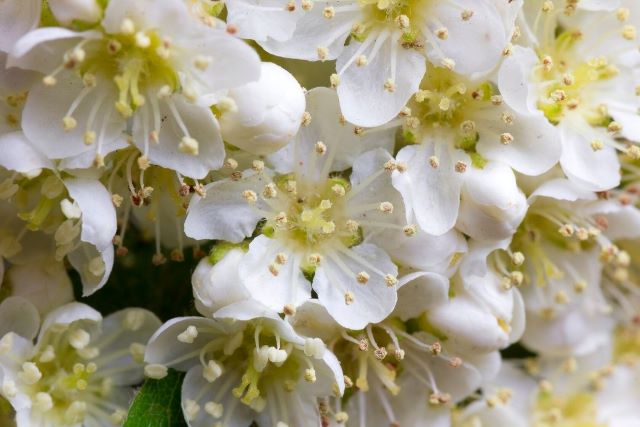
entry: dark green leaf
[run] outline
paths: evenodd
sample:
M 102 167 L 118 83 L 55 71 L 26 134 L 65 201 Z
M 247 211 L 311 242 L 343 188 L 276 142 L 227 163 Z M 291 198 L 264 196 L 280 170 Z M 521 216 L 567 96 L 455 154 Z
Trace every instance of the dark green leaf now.
M 146 380 L 138 394 L 136 396 L 130 408 L 124 427 L 179 427 L 186 426 L 183 415 L 180 402 L 181 387 L 184 374 L 176 371 L 170 370 L 167 376 L 161 380 Z

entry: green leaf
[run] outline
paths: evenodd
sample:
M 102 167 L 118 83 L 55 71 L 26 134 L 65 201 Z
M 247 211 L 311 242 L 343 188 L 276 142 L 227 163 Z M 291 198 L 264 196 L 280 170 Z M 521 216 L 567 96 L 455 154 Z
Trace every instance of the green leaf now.
M 131 405 L 124 427 L 181 427 L 186 425 L 181 407 L 181 387 L 184 374 L 170 369 L 168 375 L 161 380 L 157 380 L 147 379 Z

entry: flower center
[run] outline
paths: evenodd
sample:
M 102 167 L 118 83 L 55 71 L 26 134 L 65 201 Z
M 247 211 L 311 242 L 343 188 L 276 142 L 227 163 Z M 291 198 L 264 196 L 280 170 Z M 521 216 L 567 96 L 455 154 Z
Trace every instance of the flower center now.
M 269 217 L 263 229 L 264 234 L 284 240 L 298 249 L 305 251 L 318 250 L 319 246 L 338 240 L 348 247 L 355 245 L 361 240 L 359 227 L 357 223 L 348 218 L 345 197 L 351 187 L 345 179 L 338 177 L 331 177 L 324 182 L 316 183 L 307 182 L 303 179 L 298 179 L 293 175 L 284 175 L 277 178 L 265 187 L 263 195 L 276 214 Z
M 574 49 L 577 42 L 582 38 L 582 33 L 575 31 L 568 31 L 560 34 L 550 46 L 539 53 L 539 64 L 535 71 L 535 76 L 541 87 L 537 106 L 544 113 L 548 120 L 555 124 L 559 123 L 569 111 L 579 111 L 584 118 L 593 126 L 608 126 L 610 119 L 606 106 L 595 103 L 591 100 L 589 91 L 598 83 L 614 78 L 620 72 L 603 57 L 592 58 L 585 62 L 575 58 Z

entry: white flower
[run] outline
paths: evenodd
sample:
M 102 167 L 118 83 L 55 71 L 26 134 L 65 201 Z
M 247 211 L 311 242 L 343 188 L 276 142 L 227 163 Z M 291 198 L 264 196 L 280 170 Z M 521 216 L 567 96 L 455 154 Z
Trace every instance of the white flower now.
M 301 124 L 305 106 L 304 92 L 297 81 L 289 72 L 275 64 L 264 62 L 261 66 L 261 72 L 259 80 L 229 91 L 225 100 L 217 105 L 221 113 L 219 119 L 223 137 L 227 142 L 248 152 L 259 155 L 271 154 L 281 148 L 293 139 Z M 226 107 L 225 102 L 231 104 Z
M 222 166 L 224 150 L 215 118 L 207 106 L 218 101 L 224 90 L 256 79 L 259 73 L 257 56 L 250 47 L 221 30 L 208 27 L 191 16 L 185 4 L 180 0 L 165 1 L 160 4 L 150 0 L 134 1 L 113 0 L 109 2 L 99 28 L 83 32 L 76 32 L 56 27 L 40 28 L 27 34 L 17 42 L 12 50 L 8 65 L 37 70 L 47 75 L 30 90 L 23 117 L 22 126 L 28 138 L 49 158 L 58 159 L 89 153 L 98 167 L 109 152 L 122 147 L 118 142 L 127 125 L 127 119 L 132 118 L 133 142 L 152 163 L 175 169 L 187 176 L 203 178 L 209 170 Z
M 274 313 L 254 302 L 250 301 L 230 305 L 218 311 L 216 319 L 195 317 L 175 318 L 164 324 L 150 340 L 145 356 L 148 374 L 153 375 L 155 370 L 162 372 L 161 367 L 170 367 L 187 372 L 182 388 L 182 406 L 185 419 L 190 427 L 209 426 L 218 422 L 225 424 L 249 425 L 253 419 L 261 425 L 283 425 L 295 426 L 319 423 L 320 419 L 316 398 L 337 394 L 341 395 L 345 387 L 339 362 L 331 352 L 314 341 L 316 350 L 312 352 L 308 341 L 294 332 L 290 325 Z M 227 317 L 237 320 L 227 322 Z
M 454 277 L 448 302 L 434 307 L 428 310 L 426 315 L 431 325 L 444 336 L 448 337 L 449 343 L 464 354 L 478 352 L 488 353 L 505 348 L 519 339 L 524 331 L 525 321 L 524 304 L 521 296 L 517 289 L 505 289 L 499 276 L 490 270 L 484 276 Z
M 632 29 L 640 23 L 640 12 L 634 9 L 635 2 L 623 2 L 626 12 L 621 14 L 616 11 L 580 12 L 560 23 L 563 9 L 544 12 L 535 7 L 527 19 L 531 21 L 530 32 L 534 34 L 531 48 L 516 47 L 506 60 L 500 72 L 499 85 L 504 97 L 520 114 L 538 109 L 558 128 L 562 150 L 560 162 L 565 173 L 570 179 L 593 190 L 605 190 L 617 186 L 620 181 L 619 164 L 616 151 L 626 152 L 629 148 L 617 140 L 621 136 L 637 142 L 639 128 L 637 111 L 640 101 L 632 89 L 636 86 L 631 66 L 638 61 L 637 43 Z
M 81 178 L 68 175 L 64 179 L 50 171 L 42 172 L 43 169 L 55 169 L 52 162 L 35 149 L 21 132 L 13 132 L 0 137 L 0 149 L 8 154 L 0 159 L 0 165 L 10 170 L 26 174 L 37 172 L 34 178 L 40 186 L 41 197 L 38 203 L 19 207 L 24 210 L 18 216 L 25 221 L 27 229 L 34 230 L 53 231 L 56 248 L 55 255 L 58 262 L 67 256 L 70 263 L 80 274 L 85 295 L 91 294 L 104 285 L 109 277 L 113 265 L 114 253 L 112 241 L 116 231 L 116 214 L 109 192 L 97 179 Z M 55 212 L 57 216 L 53 219 L 49 216 Z M 49 229 L 53 224 L 54 230 Z
M 368 426 L 419 425 L 419 421 L 428 421 L 430 425 L 447 426 L 450 420 L 448 406 L 469 396 L 484 380 L 493 377 L 500 363 L 498 353 L 465 355 L 460 358 L 456 352 L 452 352 L 446 341 L 441 341 L 424 331 L 430 327 L 421 317 L 412 319 L 418 330 L 408 334 L 405 324 L 396 318 L 390 318 L 380 323 L 369 325 L 362 331 L 351 331 L 341 328 L 317 301 L 308 301 L 289 319 L 296 330 L 310 337 L 320 337 L 333 348 L 342 364 L 348 386 L 355 388 L 354 393 L 347 397 L 346 402 L 334 402 L 326 406 L 333 409 L 327 412 L 325 421 L 344 422 L 345 416 L 350 420 Z
M 79 426 L 88 427 L 96 425 L 113 426 L 122 425 L 133 391 L 131 386 L 141 382 L 143 371 L 142 359 L 144 352 L 144 344 L 161 322 L 151 313 L 142 309 L 126 309 L 110 315 L 103 319 L 98 312 L 83 304 L 71 303 L 54 310 L 44 319 L 35 346 L 31 341 L 33 334 L 23 337 L 11 332 L 1 338 L 0 368 L 2 372 L 2 381 L 0 394 L 10 402 L 16 411 L 17 427 L 28 427 L 52 424 L 63 427 Z M 24 323 L 30 320 L 26 311 L 21 319 Z
M 470 237 L 477 240 L 499 240 L 508 239 L 515 233 L 527 210 L 528 205 L 526 198 L 517 185 L 513 171 L 508 166 L 495 162 L 490 162 L 483 169 L 471 168 L 466 172 L 463 188 L 459 215 L 457 220 L 456 227 Z
M 403 126 L 404 135 L 407 140 L 420 145 L 409 145 L 398 151 L 397 160 L 408 164 L 407 173 L 394 175 L 394 185 L 400 191 L 407 206 L 408 220 L 417 222 L 423 230 L 431 234 L 439 235 L 453 227 L 457 219 L 463 182 L 475 179 L 506 179 L 513 183 L 513 177 L 507 177 L 511 173 L 501 166 L 491 166 L 493 162 L 502 163 L 525 175 L 539 175 L 550 169 L 560 158 L 560 148 L 556 141 L 556 131 L 540 112 L 521 112 L 514 110 L 513 99 L 504 97 L 502 90 L 498 91 L 492 83 L 484 78 L 473 80 L 449 70 L 429 66 L 420 89 L 407 106 Z M 466 191 L 473 191 L 473 185 L 482 185 L 469 183 Z M 466 176 L 466 172 L 475 168 L 471 177 Z
M 66 25 L 73 23 L 75 21 L 81 21 L 87 23 L 95 23 L 100 19 L 103 11 L 97 0 L 50 0 L 48 3 L 52 13 L 59 22 Z
M 278 41 L 287 41 L 293 36 L 297 21 L 305 9 L 314 7 L 313 0 L 291 0 L 286 2 L 266 3 L 260 0 L 233 0 L 225 2 L 227 10 L 227 22 L 236 32 L 239 37 L 261 41 L 272 39 Z
M 252 235 L 259 221 L 264 218 L 240 266 L 240 277 L 252 296 L 276 311 L 283 311 L 285 306 L 296 306 L 310 298 L 311 286 L 332 315 L 343 325 L 358 328 L 369 322 L 382 320 L 394 307 L 396 298 L 397 268 L 381 246 L 370 243 L 370 239 L 383 240 L 385 235 L 405 237 L 406 226 L 400 196 L 391 186 L 390 173 L 396 165 L 390 155 L 381 148 L 367 152 L 354 159 L 350 181 L 330 172 L 347 168 L 350 160 L 363 150 L 392 143 L 390 131 L 357 131 L 342 119 L 337 108 L 335 95 L 327 89 L 316 89 L 309 93 L 308 104 L 312 123 L 301 129 L 295 142 L 286 150 L 293 151 L 291 160 L 281 163 L 282 173 L 273 174 L 261 161 L 255 161 L 253 170 L 232 174 L 231 178 L 208 185 L 206 198 L 196 197 L 192 200 L 185 225 L 186 234 L 197 239 L 220 239 L 237 243 Z M 313 275 L 312 284 L 304 275 Z
M 329 60 L 337 58 L 337 88 L 342 109 L 348 120 L 361 126 L 374 126 L 387 122 L 397 114 L 416 90 L 425 72 L 425 56 L 435 65 L 453 68 L 466 75 L 488 72 L 496 65 L 509 41 L 515 16 L 522 2 L 507 3 L 492 0 L 464 1 L 455 3 L 423 1 L 400 2 L 395 0 L 369 1 L 330 1 L 307 2 L 312 6 L 299 15 L 293 35 L 288 40 L 256 39 L 266 50 L 280 56 L 310 60 Z

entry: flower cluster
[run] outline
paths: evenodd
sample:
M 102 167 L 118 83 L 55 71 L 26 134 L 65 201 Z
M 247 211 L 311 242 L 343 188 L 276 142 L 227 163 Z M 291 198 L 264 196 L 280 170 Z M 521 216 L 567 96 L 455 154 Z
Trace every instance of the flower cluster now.
M 4 422 L 23 427 L 84 427 L 128 425 L 127 414 L 138 384 L 165 378 L 173 370 L 185 372 L 180 395 L 182 414 L 188 427 L 421 427 L 630 427 L 640 425 L 640 34 L 640 2 L 633 0 L 0 0 L 0 395 L 14 409 Z M 193 304 L 165 313 L 126 307 L 103 316 L 81 298 L 100 298 L 119 284 L 114 272 L 134 259 L 142 236 L 153 241 L 153 255 L 142 269 L 191 261 Z

